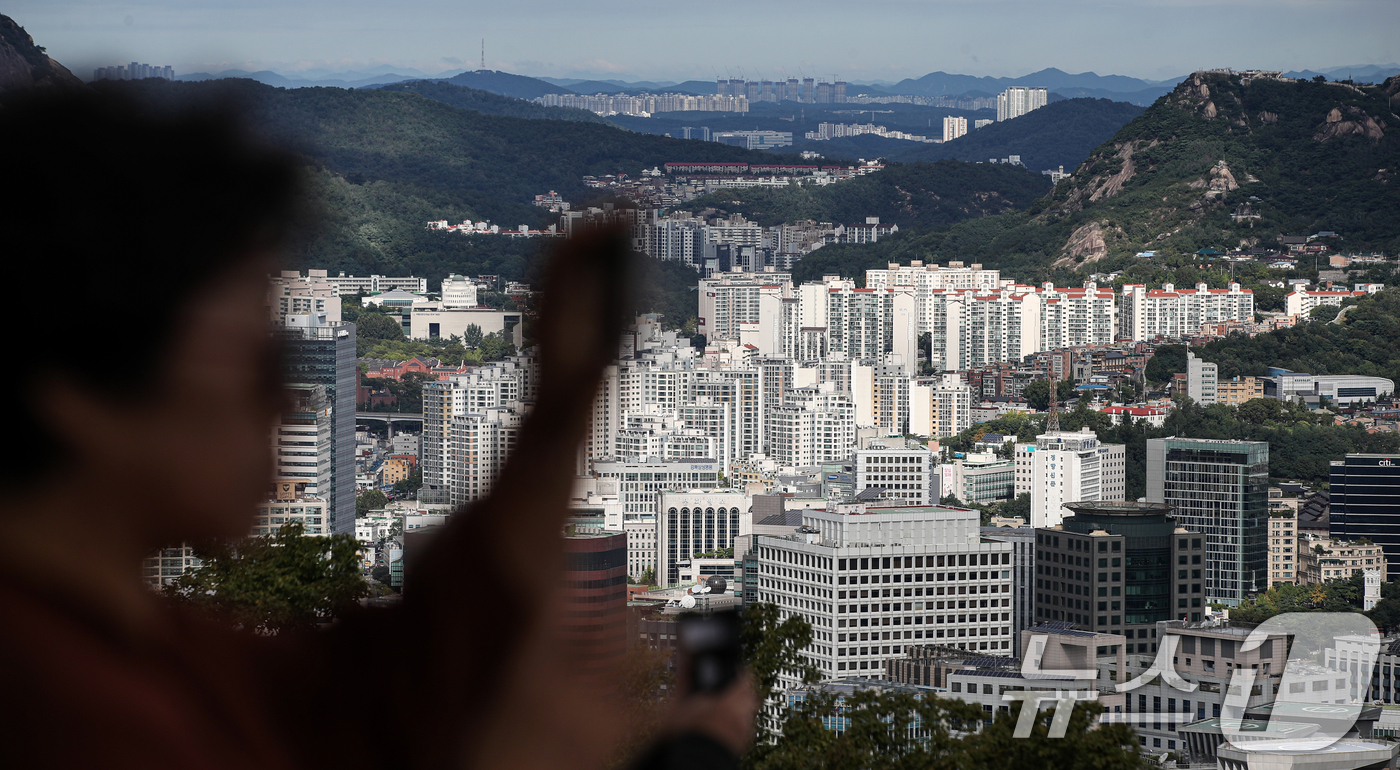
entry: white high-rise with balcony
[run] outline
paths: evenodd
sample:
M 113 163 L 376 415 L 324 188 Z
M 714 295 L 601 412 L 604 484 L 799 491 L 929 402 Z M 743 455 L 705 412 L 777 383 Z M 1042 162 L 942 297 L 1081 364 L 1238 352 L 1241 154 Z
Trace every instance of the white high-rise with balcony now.
M 1035 87 L 1013 86 L 997 96 L 997 121 L 1003 121 L 1019 117 L 1048 104 L 1048 90 L 1043 87 Z

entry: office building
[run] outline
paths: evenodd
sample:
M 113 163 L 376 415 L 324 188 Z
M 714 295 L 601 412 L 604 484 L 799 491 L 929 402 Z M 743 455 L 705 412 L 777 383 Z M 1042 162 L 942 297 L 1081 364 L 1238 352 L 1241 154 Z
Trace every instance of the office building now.
M 935 454 L 926 448 L 908 449 L 892 449 L 881 447 L 855 451 L 855 489 L 859 491 L 881 489 L 880 498 L 890 505 L 929 505 L 937 503 L 940 498 Z
M 1187 395 L 1196 403 L 1203 406 L 1208 406 L 1217 402 L 1218 398 L 1218 364 L 1206 362 L 1198 358 L 1188 350 L 1187 355 Z
M 572 657 L 585 675 L 606 678 L 599 682 L 604 687 L 615 686 L 616 668 L 627 652 L 627 538 L 625 534 L 608 532 L 586 534 L 573 532 L 565 534 L 564 612 L 562 641 L 577 653 Z
M 1282 679 L 1294 677 L 1304 664 L 1289 662 L 1289 637 L 1285 634 L 1271 635 L 1258 645 L 1246 646 L 1254 626 L 1237 626 L 1213 619 L 1208 621 L 1182 621 L 1178 619 L 1159 622 L 1152 630 L 1154 645 L 1168 639 L 1175 645 L 1175 653 L 1169 665 L 1182 680 L 1196 685 L 1190 690 L 1177 688 L 1169 677 L 1151 676 L 1147 681 L 1126 693 L 1128 720 L 1145 752 L 1176 751 L 1203 765 L 1226 739 L 1220 732 L 1219 719 L 1244 716 L 1248 722 L 1257 718 L 1255 709 L 1262 709 L 1262 721 L 1236 726 L 1245 732 L 1279 724 L 1278 715 L 1271 724 L 1267 715 L 1271 707 L 1280 711 L 1297 704 L 1280 702 Z M 1305 695 L 1292 695 L 1288 700 L 1316 699 L 1312 703 L 1330 703 L 1335 699 L 1332 688 L 1337 673 L 1313 666 L 1312 682 L 1297 683 L 1311 690 Z M 1245 714 L 1232 714 L 1224 710 L 1226 697 L 1235 697 L 1230 691 L 1240 669 L 1253 674 L 1254 685 L 1246 697 Z M 1138 653 L 1127 656 L 1128 677 L 1135 678 L 1145 674 L 1154 663 L 1155 655 Z M 1283 729 L 1296 728 L 1304 719 L 1288 718 Z M 1220 767 L 1246 767 L 1243 762 Z M 1316 688 L 1320 685 L 1329 689 L 1324 693 Z
M 1034 110 L 1044 106 L 1048 103 L 1048 90 L 1043 87 L 1033 87 L 1013 86 L 997 96 L 997 121 L 1009 120 L 1026 114 Z
M 656 579 L 663 588 L 680 584 L 681 569 L 689 567 L 696 555 L 710 553 L 723 549 L 734 549 L 736 538 L 749 533 L 741 531 L 744 523 L 751 520 L 752 498 L 738 490 L 725 488 L 708 491 L 665 491 L 658 494 L 656 512 Z M 728 558 L 731 563 L 735 560 L 732 553 Z
M 716 132 L 712 134 L 712 141 L 727 144 L 752 150 L 760 150 L 775 149 L 781 147 L 791 146 L 793 141 L 793 132 L 781 132 L 769 130 L 754 130 L 752 131 L 728 131 Z
M 930 506 L 877 507 L 854 501 L 830 502 L 825 510 L 802 511 L 803 528 L 789 537 L 755 536 L 758 559 L 758 600 L 778 605 L 781 618 L 800 616 L 813 626 L 813 641 L 802 653 L 827 677 L 883 671 L 886 659 L 904 656 L 908 646 L 934 643 L 1006 656 L 1011 650 L 1012 545 L 983 539 L 977 511 Z M 785 673 L 780 684 L 789 687 L 799 684 Z
M 943 131 L 942 140 L 945 142 L 951 141 L 968 133 L 968 120 L 964 117 L 947 116 L 943 118 Z
M 963 503 L 989 505 L 1000 501 L 1013 499 L 1015 495 L 1016 467 L 1014 460 L 1001 458 L 991 452 L 978 453 L 968 453 L 966 457 L 943 463 L 939 468 L 941 476 L 939 483 L 941 496 L 953 495 Z
M 1394 575 L 1400 564 L 1400 456 L 1373 454 L 1347 454 L 1343 460 L 1331 461 L 1329 478 L 1331 510 L 1330 517 L 1330 532 L 1333 537 L 1355 540 L 1365 537 L 1383 549 L 1389 573 Z
M 617 493 L 622 506 L 624 521 L 632 514 L 654 515 L 657 511 L 658 497 L 661 492 L 682 489 L 687 490 L 716 488 L 722 469 L 715 459 L 698 458 L 675 461 L 662 461 L 649 458 L 631 459 L 594 462 L 594 473 L 600 479 L 614 479 L 617 483 Z
M 1098 632 L 1123 634 L 1131 644 L 1128 651 L 1146 654 L 1157 652 L 1157 622 L 1183 618 L 1201 620 L 1206 609 L 1204 566 L 1205 547 L 1204 534 L 1183 529 L 1171 514 L 1171 505 L 1120 501 L 1069 503 L 1072 514 L 1055 527 L 1036 529 L 1035 621 L 1040 622 L 1061 621 Z
M 1030 525 L 1037 528 L 1052 527 L 1060 523 L 1065 514 L 1064 506 L 1070 503 L 1123 499 L 1126 494 L 1126 454 L 1124 445 L 1102 443 L 1090 429 L 1086 427 L 1078 432 L 1051 432 L 1037 436 L 1035 443 L 1018 444 L 1015 451 L 1016 471 L 1016 494 L 1029 493 L 1031 502 Z
M 1237 606 L 1247 595 L 1268 589 L 1267 537 L 1268 525 L 1268 443 L 1170 437 L 1147 440 L 1147 501 L 1172 505 L 1178 525 L 1205 536 L 1205 601 Z
M 1287 401 L 1296 400 L 1311 404 L 1317 404 L 1325 397 L 1332 406 L 1350 406 L 1358 403 L 1375 402 L 1379 397 L 1394 394 L 1394 382 L 1388 378 L 1360 375 L 1318 375 L 1272 368 L 1264 384 L 1266 397 Z
M 319 386 L 324 389 L 324 404 L 330 408 L 329 454 L 330 472 L 327 486 L 317 485 L 317 495 L 328 503 L 329 534 L 353 534 L 355 514 L 355 401 L 359 375 L 356 363 L 356 344 L 355 325 L 347 322 L 328 322 L 323 316 L 314 314 L 289 314 L 283 316 L 276 331 L 283 345 L 283 381 L 300 385 Z
M 1012 594 L 1012 624 L 1013 642 L 1012 655 L 1019 659 L 1022 655 L 1021 632 L 1036 624 L 1034 617 L 1034 592 L 1028 589 L 1033 584 L 1035 564 L 1035 530 L 1029 526 L 1011 527 L 982 526 L 981 531 L 983 539 L 1005 542 L 1013 546 L 1012 569 L 1013 585 L 1020 587 Z

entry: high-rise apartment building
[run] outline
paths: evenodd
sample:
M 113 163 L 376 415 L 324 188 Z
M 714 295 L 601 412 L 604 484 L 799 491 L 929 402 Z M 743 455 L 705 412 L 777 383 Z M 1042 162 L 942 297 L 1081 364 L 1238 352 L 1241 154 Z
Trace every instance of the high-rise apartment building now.
M 967 134 L 968 132 L 968 120 L 964 117 L 948 116 L 943 118 L 943 141 L 947 142 Z
M 1004 655 L 1011 650 L 1012 545 L 981 538 L 977 511 L 929 506 L 879 507 L 855 502 L 829 503 L 826 510 L 804 510 L 801 523 L 812 531 L 784 537 L 755 536 L 759 563 L 758 600 L 778 605 L 782 618 L 800 616 L 813 626 L 813 640 L 802 654 L 827 677 L 860 676 L 860 672 L 883 671 L 886 659 L 903 656 L 907 646 L 934 643 Z M 784 675 L 783 686 L 798 684 Z
M 971 426 L 971 388 L 956 374 L 948 373 L 937 379 L 921 378 L 911 382 L 909 393 L 909 414 L 910 420 L 909 433 L 934 439 L 954 436 Z
M 849 393 L 837 391 L 833 383 L 824 383 L 815 387 L 794 388 L 789 394 L 787 402 L 774 410 L 771 420 L 770 443 L 770 456 L 780 464 L 801 467 L 848 458 L 856 445 L 856 431 L 855 408 Z
M 1254 318 L 1254 298 L 1252 290 L 1244 289 L 1237 283 L 1232 283 L 1225 289 L 1210 289 L 1206 283 L 1198 283 L 1194 289 L 1177 289 L 1172 283 L 1164 283 L 1161 289 L 1150 289 L 1140 284 L 1127 284 L 1122 287 L 1119 304 L 1119 335 L 1128 339 L 1142 341 L 1164 338 L 1180 338 L 1200 333 L 1202 324 L 1228 322 L 1252 322 Z
M 1172 505 L 1179 525 L 1206 538 L 1205 569 L 1205 601 L 1237 606 L 1249 593 L 1266 591 L 1268 582 L 1267 542 L 1268 520 L 1268 443 L 1173 437 L 1147 440 L 1147 501 Z
M 1330 462 L 1330 530 L 1332 537 L 1355 539 L 1366 538 L 1380 546 L 1384 551 L 1389 574 L 1395 574 L 1400 565 L 1400 456 L 1375 454 L 1349 454 L 1343 459 Z
M 1048 103 L 1048 90 L 1043 87 L 1032 87 L 1014 86 L 1009 88 L 997 97 L 997 121 L 1003 121 L 1012 119 L 1044 106 Z
M 722 273 L 713 278 L 700 279 L 698 287 L 699 303 L 697 324 L 699 332 L 711 340 L 739 340 L 740 323 L 760 323 L 760 295 L 765 287 L 791 287 L 791 274 L 774 272 L 770 273 Z
M 1195 403 L 1206 406 L 1216 403 L 1218 399 L 1217 393 L 1219 377 L 1217 364 L 1201 360 L 1188 350 L 1187 355 L 1187 394 Z
M 1031 502 L 1030 525 L 1037 528 L 1054 527 L 1064 519 L 1066 504 L 1082 502 L 1122 500 L 1126 493 L 1126 455 L 1124 445 L 1102 443 L 1090 429 L 1086 427 L 1078 432 L 1050 432 L 1037 436 L 1034 443 L 1018 444 L 1015 450 L 1016 472 L 1016 494 L 1029 493 Z
M 504 456 L 489 462 L 482 452 L 506 452 L 513 447 L 515 433 L 533 395 L 534 366 L 530 359 L 521 357 L 480 369 L 469 374 L 452 376 L 448 380 L 425 383 L 423 387 L 423 447 L 422 462 L 423 484 L 418 497 L 425 502 L 461 504 L 482 497 L 495 478 L 483 478 L 482 473 L 490 474 L 504 462 Z

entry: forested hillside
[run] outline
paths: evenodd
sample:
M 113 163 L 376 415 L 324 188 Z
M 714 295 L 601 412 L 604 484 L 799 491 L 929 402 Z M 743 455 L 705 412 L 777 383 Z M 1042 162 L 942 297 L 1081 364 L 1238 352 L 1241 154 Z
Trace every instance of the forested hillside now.
M 368 88 L 401 93 L 414 93 L 453 107 L 487 114 L 521 118 L 607 123 L 605 119 L 587 110 L 562 107 L 548 107 L 523 99 L 501 95 L 444 81 L 417 80 L 405 82 L 372 86 Z
M 640 170 L 678 159 L 765 162 L 773 156 L 716 143 L 704 143 L 637 134 L 601 123 L 507 117 L 456 108 L 418 94 L 387 89 L 350 90 L 329 88 L 277 89 L 250 81 L 183 83 L 151 80 L 132 82 L 103 81 L 98 87 L 129 90 L 156 102 L 206 98 L 218 93 L 246 102 L 253 123 L 271 139 L 297 149 L 307 159 L 313 203 L 321 210 L 324 227 L 296 247 L 294 266 L 364 273 L 424 275 L 433 283 L 449 272 L 498 274 L 512 280 L 524 278 L 543 243 L 489 236 L 466 236 L 424 230 L 427 220 L 489 220 L 506 227 L 546 224 L 555 220 L 545 211 L 530 204 L 534 195 L 552 190 L 574 198 L 589 195 L 581 177 L 613 173 L 639 174 Z M 665 266 L 656 266 L 655 276 L 669 276 Z M 675 304 L 669 293 L 655 300 Z
M 1218 364 L 1221 379 L 1239 376 L 1265 376 L 1270 366 L 1318 374 L 1352 374 L 1384 377 L 1400 383 L 1400 289 L 1390 289 L 1374 295 L 1363 297 L 1336 323 L 1318 321 L 1247 338 L 1241 335 L 1221 338 L 1193 351 L 1199 357 Z
M 942 161 L 935 163 L 890 164 L 880 172 L 827 186 L 793 185 L 786 188 L 751 188 L 720 191 L 685 204 L 678 208 L 695 212 L 713 210 L 721 215 L 739 213 L 765 226 L 808 219 L 836 223 L 863 222 L 867 216 L 879 216 L 882 222 L 898 224 L 901 228 L 934 228 L 963 220 L 1025 208 L 1050 189 L 1047 177 L 1013 166 Z
M 967 135 L 942 144 L 920 145 L 891 156 L 894 160 L 909 161 L 951 158 L 968 161 L 984 161 L 1018 155 L 1029 169 L 1036 171 L 1064 167 L 1067 172 L 1073 170 L 1101 144 L 1110 139 L 1127 123 L 1142 114 L 1143 108 L 1130 104 L 1102 99 L 1070 99 L 1053 103 L 1015 119 L 999 122 L 970 131 Z

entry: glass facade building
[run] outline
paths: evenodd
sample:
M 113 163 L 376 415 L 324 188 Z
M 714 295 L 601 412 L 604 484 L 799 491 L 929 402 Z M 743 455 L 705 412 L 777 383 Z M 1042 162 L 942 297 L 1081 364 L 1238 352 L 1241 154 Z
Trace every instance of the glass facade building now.
M 1372 454 L 1350 454 L 1340 461 L 1332 461 L 1330 465 L 1330 529 L 1332 537 L 1354 540 L 1365 537 L 1384 549 L 1389 575 L 1395 575 L 1400 563 L 1400 456 Z
M 330 434 L 331 482 L 328 489 L 318 489 L 318 496 L 327 501 L 327 534 L 355 534 L 355 411 L 358 374 L 356 363 L 356 336 L 354 323 L 338 322 L 322 326 L 282 327 L 284 381 L 289 383 L 324 386 L 326 398 L 332 404 L 332 422 Z
M 1172 506 L 1179 525 L 1206 537 L 1205 580 L 1206 600 L 1236 606 L 1250 594 L 1268 590 L 1267 538 L 1268 517 L 1268 443 L 1170 437 L 1147 441 L 1147 500 Z

